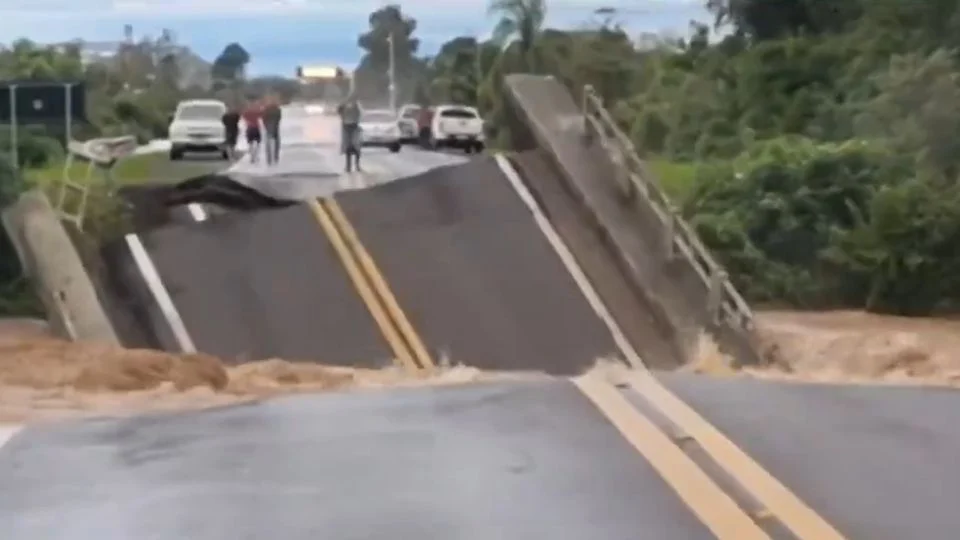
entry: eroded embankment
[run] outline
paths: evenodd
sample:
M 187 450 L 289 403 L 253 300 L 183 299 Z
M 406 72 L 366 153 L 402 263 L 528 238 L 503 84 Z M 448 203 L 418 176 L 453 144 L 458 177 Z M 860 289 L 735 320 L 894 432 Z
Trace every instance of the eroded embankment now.
M 396 369 L 359 369 L 273 359 L 227 367 L 216 358 L 204 354 L 180 355 L 150 350 L 132 350 L 94 343 L 72 343 L 52 338 L 43 323 L 32 321 L 4 321 L 0 326 L 0 423 L 85 416 L 124 415 L 147 411 L 192 409 L 246 402 L 285 394 L 407 386 L 460 384 L 506 378 L 541 376 L 537 374 L 490 372 L 458 366 L 413 374 Z M 768 367 L 735 371 L 709 340 L 703 339 L 698 362 L 681 369 L 721 377 L 750 377 L 789 381 L 845 383 L 878 383 L 959 386 L 960 378 L 960 321 L 887 317 L 854 312 L 809 313 L 761 312 L 758 319 L 765 354 L 774 362 Z
M 96 415 L 124 415 L 147 411 L 193 409 L 251 401 L 284 394 L 370 388 L 463 383 L 518 375 L 483 373 L 475 369 L 457 366 L 413 374 L 392 368 L 379 370 L 326 366 L 321 364 L 270 359 L 236 366 L 226 366 L 214 357 L 202 354 L 180 355 L 151 350 L 133 350 L 95 343 L 72 343 L 50 337 L 41 323 L 17 321 L 4 323 L 0 332 L 0 423 Z

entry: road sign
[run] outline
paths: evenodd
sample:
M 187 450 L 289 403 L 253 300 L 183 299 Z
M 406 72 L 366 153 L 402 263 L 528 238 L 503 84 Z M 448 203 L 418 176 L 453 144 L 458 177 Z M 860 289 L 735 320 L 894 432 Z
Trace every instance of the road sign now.
M 9 123 L 15 118 L 20 124 L 55 122 L 63 121 L 67 117 L 75 121 L 85 121 L 86 108 L 85 97 L 85 82 L 32 82 L 0 81 L 0 122 Z
M 19 169 L 18 140 L 18 128 L 21 123 L 33 123 L 64 122 L 66 143 L 70 140 L 73 120 L 84 121 L 86 111 L 85 86 L 83 82 L 0 81 L 0 123 L 8 123 L 10 131 L 10 151 L 14 167 Z

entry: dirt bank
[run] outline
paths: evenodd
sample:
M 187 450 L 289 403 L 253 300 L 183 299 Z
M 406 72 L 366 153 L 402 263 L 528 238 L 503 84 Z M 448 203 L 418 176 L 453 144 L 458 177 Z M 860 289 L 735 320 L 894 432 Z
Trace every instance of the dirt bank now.
M 201 354 L 178 355 L 148 350 L 126 350 L 99 344 L 68 343 L 48 337 L 43 325 L 27 321 L 8 321 L 0 324 L 0 423 L 92 415 L 122 415 L 145 411 L 201 408 L 255 400 L 282 394 L 409 385 L 459 384 L 508 375 L 481 373 L 473 368 L 453 367 L 415 374 L 406 373 L 398 369 L 373 370 L 336 367 L 271 359 L 227 368 L 216 358 Z
M 747 375 L 756 377 L 827 382 L 837 382 L 960 385 L 960 320 L 884 316 L 852 311 L 814 312 L 767 311 L 757 313 L 757 326 L 763 354 L 772 363 L 768 368 L 746 369 L 738 373 L 728 367 L 728 360 L 717 353 L 715 346 L 706 339 L 702 343 L 700 361 L 689 369 L 721 375 Z

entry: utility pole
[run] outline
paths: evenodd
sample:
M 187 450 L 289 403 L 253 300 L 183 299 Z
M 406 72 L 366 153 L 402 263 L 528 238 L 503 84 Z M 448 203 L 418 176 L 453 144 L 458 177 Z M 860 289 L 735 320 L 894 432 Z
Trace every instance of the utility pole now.
M 397 96 L 395 67 L 395 45 L 393 32 L 391 31 L 387 39 L 388 43 L 389 59 L 388 72 L 390 109 L 396 113 L 397 107 Z
M 482 45 L 479 33 L 477 33 L 475 40 L 475 88 L 475 106 L 479 108 L 480 104 L 481 85 L 483 76 L 482 63 Z

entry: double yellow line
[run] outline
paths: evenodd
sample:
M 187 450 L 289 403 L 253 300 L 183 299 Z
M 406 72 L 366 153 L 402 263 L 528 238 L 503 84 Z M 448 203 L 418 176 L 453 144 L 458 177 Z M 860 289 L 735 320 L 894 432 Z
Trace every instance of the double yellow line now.
M 636 450 L 647 460 L 687 506 L 719 540 L 768 540 L 772 537 L 760 525 L 769 518 L 776 518 L 797 538 L 803 540 L 846 540 L 842 534 L 692 408 L 671 392 L 647 370 L 640 368 L 622 375 L 621 382 L 630 387 L 678 430 L 678 434 L 667 434 L 643 413 L 619 390 L 601 374 L 592 373 L 572 379 L 574 383 Z M 697 443 L 706 455 L 749 494 L 757 507 L 745 510 L 705 472 L 676 442 L 677 438 L 688 439 Z
M 395 360 L 403 367 L 409 370 L 430 369 L 436 365 L 420 337 L 399 304 L 375 262 L 361 242 L 357 233 L 338 203 L 332 198 L 311 200 L 309 204 L 323 231 L 330 241 L 356 290 L 367 307 L 395 356 Z

